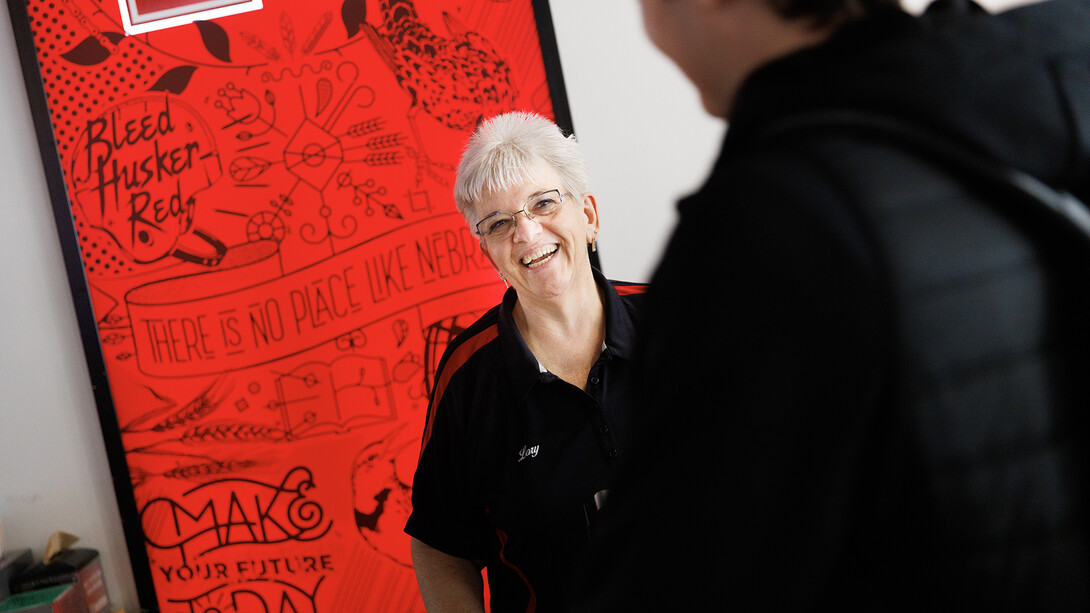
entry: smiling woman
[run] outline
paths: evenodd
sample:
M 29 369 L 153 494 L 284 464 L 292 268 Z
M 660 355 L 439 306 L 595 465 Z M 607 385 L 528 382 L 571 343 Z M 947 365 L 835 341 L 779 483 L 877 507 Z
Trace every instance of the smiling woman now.
M 517 317 L 532 311 L 558 324 L 568 315 L 584 326 L 584 330 L 562 330 L 562 332 L 594 332 L 586 318 L 588 307 L 599 301 L 586 246 L 593 244 L 598 231 L 597 203 L 592 193 L 587 192 L 578 197 L 569 194 L 570 204 L 566 207 L 558 189 L 549 189 L 563 180 L 549 167 L 542 167 L 531 174 L 523 185 L 484 194 L 472 208 L 472 218 L 482 219 L 475 227 L 486 227 L 486 234 L 481 235 L 481 248 L 499 274 L 513 287 L 522 299 L 516 306 Z M 551 192 L 556 200 L 545 197 L 547 215 L 521 214 L 529 206 L 534 206 Z M 539 327 L 524 330 L 524 334 L 534 337 L 545 331 Z M 499 225 L 488 221 L 506 216 L 507 221 Z M 527 202 L 523 209 L 516 209 L 519 202 Z
M 501 302 L 450 344 L 438 370 L 413 491 L 413 512 L 405 530 L 413 537 L 413 563 L 425 603 L 484 606 L 480 567 L 487 566 L 493 610 L 525 610 L 532 601 L 539 610 L 563 610 L 565 574 L 586 553 L 598 504 L 612 484 L 615 465 L 628 440 L 632 338 L 643 286 L 607 280 L 592 266 L 587 246 L 593 248 L 599 232 L 598 202 L 588 187 L 580 145 L 549 120 L 529 113 L 508 113 L 484 122 L 471 137 L 458 170 L 455 191 L 457 206 L 478 237 L 481 251 L 510 287 Z

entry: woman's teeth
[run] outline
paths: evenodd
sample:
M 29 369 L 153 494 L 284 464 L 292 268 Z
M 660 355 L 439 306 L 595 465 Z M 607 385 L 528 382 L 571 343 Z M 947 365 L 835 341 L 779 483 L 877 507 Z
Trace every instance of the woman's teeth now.
M 554 244 L 538 249 L 538 250 L 523 257 L 521 261 L 522 265 L 528 268 L 535 268 L 547 262 L 558 249 L 558 246 Z

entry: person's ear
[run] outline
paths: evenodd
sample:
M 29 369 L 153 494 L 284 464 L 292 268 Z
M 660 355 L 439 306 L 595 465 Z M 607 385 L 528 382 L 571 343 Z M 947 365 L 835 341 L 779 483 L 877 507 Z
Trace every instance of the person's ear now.
M 597 208 L 597 202 L 595 197 L 592 193 L 588 192 L 582 195 L 582 207 L 583 213 L 587 221 L 588 229 L 588 243 L 592 241 L 597 234 L 600 227 L 600 221 Z

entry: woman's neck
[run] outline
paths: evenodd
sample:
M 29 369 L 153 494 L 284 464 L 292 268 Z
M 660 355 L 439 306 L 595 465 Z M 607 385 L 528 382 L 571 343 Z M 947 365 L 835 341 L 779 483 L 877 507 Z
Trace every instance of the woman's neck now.
M 602 295 L 592 277 L 588 284 L 583 284 L 553 301 L 541 303 L 517 301 L 513 313 L 516 325 L 531 352 L 549 371 L 581 389 L 585 387 L 587 375 L 600 354 L 605 337 L 605 318 Z

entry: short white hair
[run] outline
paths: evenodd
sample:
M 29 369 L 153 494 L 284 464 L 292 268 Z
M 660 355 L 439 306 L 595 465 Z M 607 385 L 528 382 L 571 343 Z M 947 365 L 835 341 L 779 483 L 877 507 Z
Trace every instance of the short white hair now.
M 560 177 L 565 190 L 580 196 L 589 190 L 584 156 L 580 145 L 573 135 L 565 135 L 554 122 L 535 113 L 516 111 L 494 116 L 480 124 L 469 139 L 457 169 L 454 190 L 454 197 L 457 208 L 472 226 L 475 220 L 470 219 L 471 208 L 486 195 L 518 187 L 533 179 L 532 175 L 543 167 L 553 168 Z

